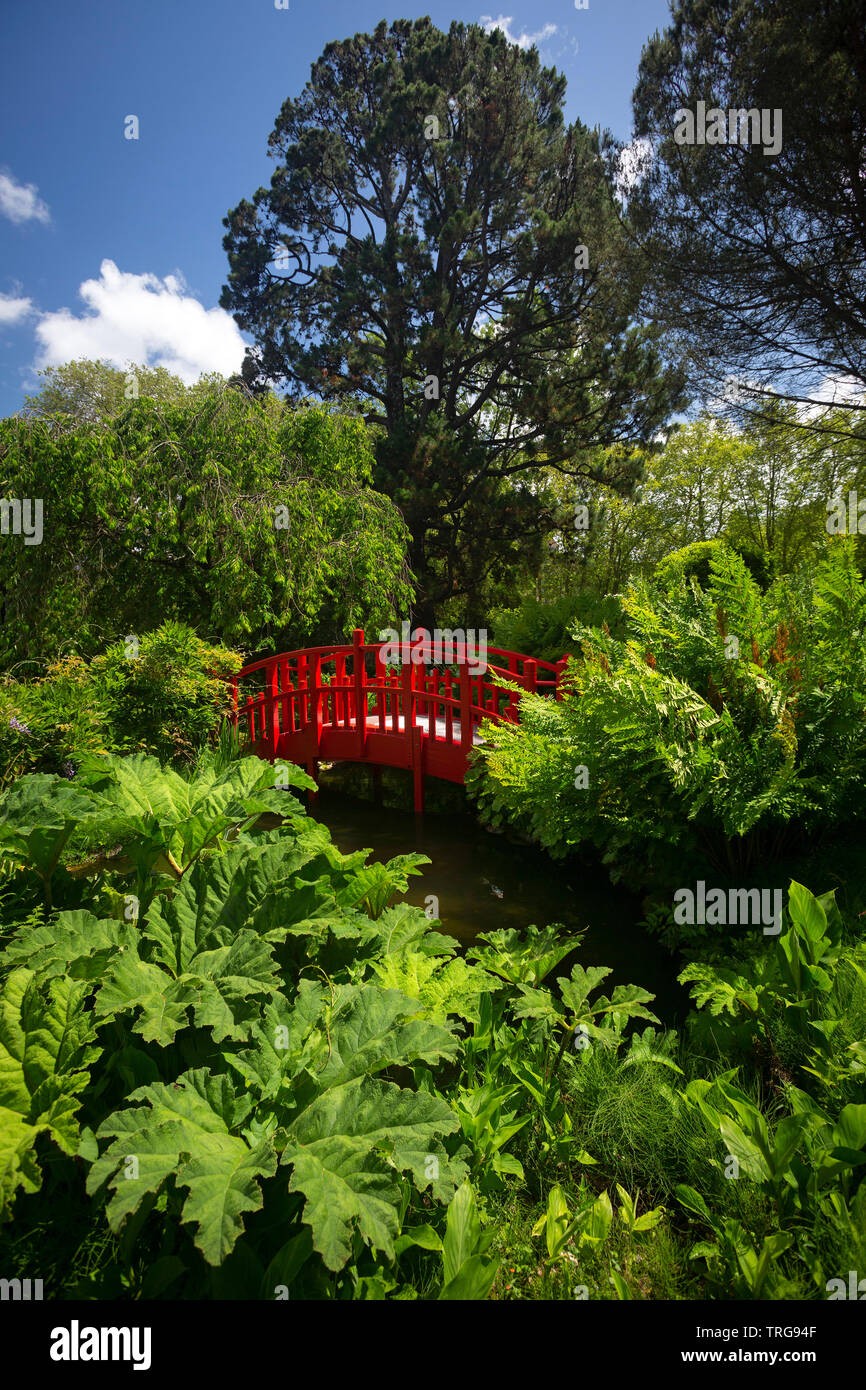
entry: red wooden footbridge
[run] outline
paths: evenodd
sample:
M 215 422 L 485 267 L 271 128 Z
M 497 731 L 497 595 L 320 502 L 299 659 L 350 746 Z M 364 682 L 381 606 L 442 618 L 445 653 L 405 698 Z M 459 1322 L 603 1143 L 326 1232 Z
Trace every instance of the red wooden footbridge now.
M 385 660 L 386 643 L 366 644 L 363 630 L 356 629 L 351 644 L 309 648 L 275 655 L 244 667 L 232 681 L 233 709 L 229 719 L 252 751 L 272 762 L 282 760 L 303 766 L 315 779 L 319 761 L 347 761 L 412 770 L 415 811 L 422 811 L 425 774 L 463 784 L 472 746 L 481 742 L 480 725 L 485 719 L 514 724 L 519 723 L 519 693 L 503 686 L 504 680 L 527 691 L 560 698 L 567 657 L 554 664 L 497 648 L 487 648 L 482 660 L 472 648 L 458 643 L 448 652 L 449 664 L 433 665 L 442 652 L 430 641 L 413 641 L 413 660 L 396 668 Z

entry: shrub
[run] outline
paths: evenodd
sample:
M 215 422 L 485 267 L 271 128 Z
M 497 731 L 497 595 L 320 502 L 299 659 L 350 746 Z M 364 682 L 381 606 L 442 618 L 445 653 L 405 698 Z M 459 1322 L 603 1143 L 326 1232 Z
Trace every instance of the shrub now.
M 137 641 L 121 640 L 88 663 L 79 656 L 68 656 L 50 665 L 42 678 L 32 681 L 6 681 L 0 688 L 0 787 L 25 773 L 38 771 L 73 777 L 83 757 L 92 753 L 147 750 L 175 763 L 189 761 L 217 727 L 228 698 L 225 678 L 241 668 L 240 654 L 201 641 L 189 627 L 171 621 Z
M 804 836 L 864 816 L 866 804 L 866 585 L 857 570 L 850 540 L 837 540 L 812 567 L 778 580 L 763 596 L 739 556 L 724 547 L 715 552 L 708 589 L 682 581 L 665 591 L 641 582 L 622 600 L 629 622 L 629 638 L 622 642 L 597 629 L 580 629 L 584 660 L 570 666 L 571 689 L 555 712 L 542 697 L 521 697 L 521 728 L 488 725 L 467 782 L 490 820 L 515 824 L 560 857 L 582 843 L 599 847 L 616 875 L 629 866 L 683 873 L 683 858 L 704 857 L 722 874 L 735 874 L 759 862 L 770 863 Z M 588 770 L 581 783 L 575 773 L 581 766 Z
M 86 662 L 76 656 L 68 656 L 50 665 L 44 677 L 33 682 L 18 682 L 7 679 L 0 688 L 0 786 L 5 785 L 27 772 L 43 771 L 72 777 L 79 758 L 86 752 L 97 752 L 103 749 L 107 735 L 106 716 Z
M 525 598 L 517 608 L 497 610 L 492 617 L 492 645 L 526 654 L 540 660 L 556 662 L 565 654 L 577 654 L 580 646 L 572 634 L 575 622 L 600 626 L 606 622 L 612 631 L 619 633 L 623 626 L 623 616 L 618 600 L 612 596 L 601 596 L 590 591 L 566 595 L 552 602 L 542 602 L 533 598 Z
M 217 727 L 220 717 L 228 708 L 229 693 L 225 678 L 239 671 L 243 661 L 237 653 L 202 641 L 186 625 L 168 621 L 155 631 L 130 644 L 129 638 L 118 641 L 90 663 L 90 672 L 111 728 L 113 750 L 119 752 L 150 751 L 164 761 L 188 760 Z

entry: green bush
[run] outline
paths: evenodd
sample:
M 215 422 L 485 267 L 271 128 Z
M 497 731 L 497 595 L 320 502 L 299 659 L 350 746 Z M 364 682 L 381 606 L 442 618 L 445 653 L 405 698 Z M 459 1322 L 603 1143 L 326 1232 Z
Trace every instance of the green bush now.
M 488 822 L 509 822 L 560 857 L 582 844 L 598 847 L 617 876 L 627 869 L 647 880 L 654 869 L 682 876 L 684 862 L 708 862 L 721 874 L 734 875 L 780 856 L 808 835 L 863 818 L 866 806 L 866 586 L 857 569 L 850 540 L 831 540 L 822 559 L 795 575 L 782 577 L 763 595 L 740 557 L 722 546 L 712 558 L 708 588 L 682 580 L 665 591 L 641 581 L 622 599 L 630 625 L 624 642 L 596 629 L 579 630 L 584 658 L 568 668 L 571 690 L 557 707 L 541 697 L 521 697 L 521 727 L 488 725 L 466 783 L 479 799 Z
M 612 596 L 602 596 L 592 592 L 578 592 L 550 602 L 542 602 L 534 598 L 525 598 L 517 608 L 496 610 L 491 618 L 492 634 L 490 644 L 505 649 L 520 652 L 544 661 L 557 662 L 564 654 L 578 654 L 579 646 L 572 633 L 575 623 L 601 626 L 606 622 L 612 632 L 619 634 L 623 626 L 623 615 L 618 600 Z
M 226 678 L 241 669 L 242 659 L 236 652 L 201 641 L 191 629 L 177 622 L 166 622 L 157 630 L 130 644 L 129 639 L 121 639 L 90 663 L 90 670 L 112 733 L 112 751 L 125 752 L 148 750 L 164 761 L 188 760 L 218 725 L 220 715 L 230 707 Z
M 49 666 L 43 678 L 31 681 L 6 681 L 0 688 L 0 786 L 7 785 L 26 772 L 40 771 L 72 777 L 86 754 L 146 750 L 172 762 L 189 761 L 217 727 L 228 700 L 225 678 L 240 669 L 242 658 L 235 652 L 208 644 L 182 623 L 168 622 L 154 632 L 114 643 L 104 654 L 88 662 L 77 656 L 67 656 Z
M 656 566 L 653 572 L 653 582 L 662 588 L 676 586 L 682 581 L 694 578 L 705 589 L 711 581 L 711 568 L 713 559 L 721 556 L 727 551 L 732 551 L 740 556 L 752 577 L 761 589 L 765 589 L 770 581 L 770 556 L 758 547 L 744 542 L 735 544 L 720 538 L 707 541 L 693 542 L 665 556 Z
M 682 976 L 714 1018 L 744 1014 L 757 1039 L 783 1004 L 806 1042 L 790 1076 L 733 1067 L 658 1030 L 648 991 L 622 983 L 601 994 L 609 969 L 563 964 L 577 943 L 552 927 L 484 933 L 464 957 L 421 909 L 390 901 L 427 860 L 416 853 L 369 865 L 366 851 L 344 856 L 259 758 L 207 756 L 186 777 L 140 754 L 86 758 L 74 784 L 45 774 L 25 776 L 0 798 L 0 858 L 21 882 L 7 894 L 0 964 L 0 1264 L 14 1278 L 38 1261 L 54 1298 L 481 1299 L 502 1290 L 490 1218 L 500 1200 L 532 1198 L 524 1240 L 540 1296 L 569 1297 L 576 1277 L 600 1297 L 825 1298 L 829 1280 L 864 1249 L 866 1137 L 862 1028 L 862 955 L 843 951 L 832 894 L 819 899 L 791 884 L 789 930 L 739 977 L 694 966 Z M 69 864 L 69 847 L 81 833 L 104 851 L 83 867 Z M 293 786 L 312 787 L 304 772 L 292 771 Z M 837 990 L 840 964 L 852 967 Z
M 43 678 L 28 682 L 5 680 L 0 687 L 0 786 L 6 785 L 27 772 L 42 771 L 68 776 L 73 775 L 77 761 L 84 753 L 104 750 L 107 736 L 106 714 L 86 662 L 76 656 L 69 656 L 51 664 Z

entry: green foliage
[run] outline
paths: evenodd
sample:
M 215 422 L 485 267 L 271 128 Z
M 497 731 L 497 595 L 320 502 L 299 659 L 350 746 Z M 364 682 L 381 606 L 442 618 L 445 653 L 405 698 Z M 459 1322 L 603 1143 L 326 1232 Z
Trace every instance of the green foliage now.
M 690 984 L 696 1002 L 718 1017 L 747 1018 L 755 1051 L 764 1057 L 769 1085 L 780 1090 L 785 1110 L 770 1121 L 754 1099 L 735 1084 L 736 1066 L 713 1079 L 693 1079 L 681 1093 L 685 1103 L 697 1108 L 719 1134 L 729 1167 L 767 1194 L 780 1228 L 757 1246 L 740 1221 L 714 1216 L 704 1199 L 686 1185 L 677 1190 L 683 1205 L 713 1229 L 714 1240 L 698 1242 L 691 1255 L 706 1260 L 709 1279 L 720 1286 L 733 1276 L 735 1297 L 795 1297 L 777 1261 L 788 1250 L 822 1297 L 828 1273 L 818 1251 L 818 1233 L 829 1223 L 842 1219 L 854 1226 L 864 1208 L 863 1168 L 866 1164 L 866 1072 L 858 1052 L 866 990 L 866 951 L 861 943 L 845 948 L 840 943 L 841 923 L 832 892 L 818 898 L 793 881 L 789 892 L 789 928 L 773 942 L 767 954 L 732 970 L 701 965 L 688 966 L 679 979 Z M 798 1064 L 805 1090 L 800 1088 L 778 1054 L 779 1037 L 791 1027 L 801 1040 Z M 717 1044 L 726 1053 L 742 1051 L 743 1039 L 723 1023 L 715 1028 Z M 854 1003 L 853 1044 L 843 1008 Z M 861 996 L 852 1000 L 846 974 L 853 974 Z
M 190 758 L 210 735 L 229 706 L 226 678 L 237 673 L 242 664 L 239 655 L 201 641 L 191 629 L 177 622 L 165 622 L 157 631 L 143 635 L 131 648 L 128 637 L 114 644 L 90 663 L 90 677 L 98 692 L 112 735 L 112 750 L 121 753 L 145 750 L 164 762 Z
M 360 416 L 312 405 L 292 408 L 273 396 L 254 401 L 243 388 L 213 381 L 178 400 L 143 395 L 122 411 L 83 421 L 75 416 L 22 415 L 0 421 L 0 469 L 8 495 L 43 499 L 45 544 L 4 546 L 0 556 L 3 632 L 2 665 L 41 659 L 74 647 L 86 656 L 128 634 L 143 634 L 157 618 L 185 623 L 224 642 L 252 649 L 291 649 L 318 631 L 332 637 L 365 622 L 382 626 L 409 601 L 405 526 L 392 504 L 372 487 L 373 452 L 370 434 Z
M 174 1288 L 183 1274 L 190 1297 L 229 1289 L 238 1269 L 269 1297 L 288 1279 L 294 1296 L 416 1297 L 415 1272 L 434 1298 L 486 1298 L 497 1274 L 470 1185 L 490 1194 L 524 1176 L 512 1145 L 541 1123 L 551 1145 L 570 1142 L 568 1119 L 553 1094 L 556 1034 L 571 1025 L 550 996 L 541 1008 L 541 981 L 574 945 L 547 928 L 523 941 L 513 933 L 492 933 L 471 962 L 415 908 L 383 905 L 419 868 L 424 856 L 402 855 L 371 877 L 365 854 L 342 855 L 286 791 L 273 789 L 273 768 L 255 758 L 206 758 L 187 779 L 144 754 L 87 759 L 74 784 L 41 773 L 20 778 L 0 803 L 5 853 L 46 899 L 43 914 L 19 916 L 0 960 L 6 979 L 0 1016 L 4 1218 L 18 1200 L 39 1200 L 38 1142 L 47 1142 L 86 1170 L 86 1188 L 123 1250 L 123 1278 L 134 1283 L 133 1252 L 153 1250 L 159 1231 L 170 1232 L 171 1269 L 149 1265 L 142 1289 Z M 631 987 L 586 1006 L 617 1037 L 648 996 Z M 95 852 L 83 880 L 62 859 L 73 826 Z M 63 1178 L 63 1159 L 54 1158 L 48 1186 L 64 1181 L 82 1199 L 80 1171 Z M 279 829 L 259 830 L 262 814 L 282 811 Z M 521 1058 L 516 1043 L 528 1026 L 534 1047 Z
M 220 302 L 256 340 L 245 369 L 251 378 L 288 381 L 295 390 L 359 402 L 384 433 L 377 447 L 376 483 L 402 509 L 412 533 L 410 560 L 425 605 L 459 601 L 475 613 L 493 588 L 506 593 L 539 556 L 552 509 L 542 470 L 553 465 L 572 480 L 600 470 L 615 486 L 627 484 L 619 467 L 586 455 L 596 446 L 649 441 L 680 399 L 680 373 L 664 364 L 653 329 L 641 320 L 622 209 L 616 201 L 606 138 L 563 116 L 564 79 L 540 64 L 537 50 L 509 44 L 503 32 L 455 22 L 444 32 L 423 18 L 379 23 L 374 31 L 329 44 L 300 94 L 283 102 L 268 144 L 277 165 L 271 182 L 234 206 L 225 220 L 230 273 Z M 271 266 L 275 237 L 312 270 L 309 276 L 283 277 L 275 296 Z M 351 215 L 363 185 L 362 205 L 372 214 L 370 234 L 359 239 Z M 575 269 L 575 245 L 592 245 L 592 267 Z
M 190 762 L 216 730 L 231 701 L 226 679 L 243 665 L 239 654 L 201 640 L 185 625 L 168 620 L 156 630 L 142 635 L 129 634 L 89 662 L 72 655 L 50 665 L 43 679 L 0 684 L 0 787 L 29 771 L 47 771 L 71 778 L 89 754 L 147 751 L 179 765 Z
M 683 580 L 696 579 L 702 587 L 707 587 L 710 581 L 713 561 L 723 561 L 731 549 L 725 542 L 717 539 L 708 541 L 696 541 L 670 553 L 659 562 L 653 573 L 653 582 L 663 589 L 678 586 Z
M 724 0 L 678 0 L 667 28 L 653 36 L 644 49 L 634 98 L 635 132 L 653 148 L 652 176 L 636 180 L 628 202 L 646 259 L 648 312 L 686 343 L 697 378 L 709 390 L 728 375 L 739 382 L 741 403 L 761 411 L 770 395 L 822 406 L 820 381 L 845 374 L 863 392 L 863 246 L 866 212 L 860 199 L 847 197 L 847 169 L 856 166 L 863 140 L 862 53 L 858 10 L 847 0 L 828 0 L 816 11 L 807 0 L 751 0 L 743 5 Z M 761 94 L 757 104 L 775 114 L 772 140 L 750 133 L 748 154 L 730 129 L 721 144 L 676 142 L 679 113 L 711 95 L 719 108 L 738 109 L 746 92 Z M 821 226 L 822 253 L 819 262 L 799 229 Z M 857 410 L 848 428 L 862 437 Z
M 53 419 L 56 427 L 73 423 L 100 423 L 123 414 L 129 408 L 130 400 L 144 397 L 158 402 L 175 404 L 206 395 L 221 379 L 215 375 L 204 375 L 194 387 L 189 387 L 163 367 L 150 367 L 129 362 L 125 370 L 114 367 L 106 361 L 80 360 L 48 367 L 37 373 L 41 384 L 38 392 L 25 397 L 25 413 L 30 417 Z
M 342 856 L 285 791 L 273 790 L 273 768 L 255 758 L 211 760 L 186 779 L 144 756 L 92 758 L 72 786 L 47 774 L 23 777 L 2 798 L 3 848 L 23 874 L 52 889 L 49 903 L 61 908 L 42 925 L 21 921 L 1 960 L 7 975 L 0 1012 L 0 1113 L 3 1119 L 3 1213 L 8 1219 L 15 1190 L 39 1191 L 36 1140 L 43 1134 L 88 1164 L 87 1189 L 105 1209 L 110 1227 L 130 1248 L 161 1212 L 169 1212 L 191 1238 L 184 1268 L 201 1285 L 192 1251 L 217 1271 L 233 1256 L 254 1214 L 289 1201 L 282 1243 L 310 1234 L 296 1271 L 317 1287 L 316 1265 L 337 1275 L 362 1252 L 392 1268 L 404 1247 L 394 1243 L 416 1223 L 406 1219 L 412 1191 L 443 1207 L 462 1186 L 467 1166 L 444 1142 L 461 1128 L 457 1114 L 435 1089 L 408 1089 L 391 1078 L 413 1065 L 431 1068 L 454 1060 L 457 1050 L 447 988 L 440 991 L 442 1022 L 426 1016 L 415 997 L 381 983 L 376 969 L 428 935 L 436 951 L 451 955 L 455 944 L 436 934 L 418 909 L 381 907 L 424 857 L 404 855 L 371 880 L 365 854 Z M 60 855 L 73 827 L 85 822 L 91 844 L 117 840 L 121 852 L 97 874 L 85 909 L 62 906 L 71 889 Z M 461 1257 L 447 1254 L 443 1296 L 483 1297 L 496 1267 L 482 1258 L 485 1242 L 469 1238 Z M 284 814 L 281 830 L 257 831 L 260 816 L 279 807 Z M 376 884 L 375 918 L 359 910 Z M 453 1244 L 456 1212 L 444 1238 Z M 476 969 L 492 990 L 498 982 Z
M 575 1274 L 609 1299 L 644 1297 L 649 1270 L 665 1289 L 735 1290 L 741 1298 L 820 1296 L 842 1257 L 860 1250 L 866 1142 L 862 1037 L 866 990 L 862 951 L 844 945 L 834 900 L 791 885 L 788 929 L 730 978 L 725 968 L 691 967 L 684 973 L 717 1028 L 751 1026 L 753 1043 L 781 1045 L 783 1027 L 802 1038 L 799 1087 L 769 1050 L 764 1090 L 677 1048 L 675 1035 L 658 1032 L 649 992 L 630 984 L 600 993 L 609 970 L 577 963 L 550 988 L 546 982 L 580 942 L 552 928 L 488 932 L 463 958 L 418 908 L 386 902 L 420 867 L 422 856 L 402 855 L 371 877 L 366 851 L 344 856 L 258 758 L 209 756 L 187 779 L 141 754 L 90 759 L 75 780 L 28 774 L 0 802 L 3 851 L 44 906 L 13 918 L 0 960 L 0 1220 L 16 1219 L 16 1242 L 35 1240 L 45 1206 L 105 1220 L 113 1271 L 74 1287 L 104 1296 L 483 1299 L 501 1288 L 491 1211 L 530 1187 L 545 1204 L 529 1224 L 546 1243 L 541 1282 L 562 1289 Z M 85 875 L 63 858 L 74 832 L 95 850 Z M 692 1273 L 669 1269 L 690 1250 Z M 731 1158 L 739 1164 L 739 1181 L 725 1181 Z M 733 1037 L 748 1065 L 748 1036 Z
M 718 1043 L 732 1056 L 745 1055 L 748 1047 L 757 1050 L 772 1082 L 791 1076 L 795 1068 L 818 1080 L 823 1096 L 858 1097 L 866 1074 L 861 1032 L 866 1021 L 866 945 L 860 940 L 844 945 L 842 938 L 842 923 L 833 891 L 816 898 L 802 884 L 790 883 L 786 928 L 763 954 L 722 966 L 694 962 L 679 974 L 680 982 L 691 986 L 692 999 L 719 1021 L 713 1026 Z
M 861 717 L 866 691 L 866 587 L 856 568 L 851 541 L 830 541 L 820 561 L 794 575 L 779 579 L 763 595 L 740 557 L 724 547 L 713 556 L 708 588 L 682 581 L 663 591 L 644 582 L 634 584 L 623 600 L 629 623 L 628 639 L 619 642 L 598 629 L 582 629 L 583 659 L 570 667 L 571 690 L 559 704 L 525 694 L 521 700 L 521 727 L 488 725 L 468 779 L 489 821 L 509 822 L 559 856 L 584 843 L 598 847 L 616 876 L 631 861 L 681 876 L 683 862 L 705 857 L 722 873 L 733 875 L 761 859 L 767 862 L 802 835 L 861 818 L 866 810 L 866 725 Z M 585 766 L 587 786 L 575 775 Z
M 580 649 L 572 634 L 575 623 L 601 627 L 605 622 L 616 635 L 620 635 L 623 623 L 620 606 L 616 598 L 578 592 L 551 602 L 541 602 L 533 598 L 525 598 L 517 609 L 496 610 L 492 616 L 492 635 L 488 639 L 492 645 L 526 654 L 541 660 L 556 662 L 564 655 L 578 655 Z
M 41 1182 L 35 1140 L 44 1132 L 68 1155 L 76 1152 L 79 1134 L 77 1118 L 82 1093 L 89 1081 L 89 1068 L 98 1056 L 95 1023 L 86 1008 L 87 985 L 62 978 L 44 980 L 28 969 L 13 969 L 5 980 L 0 998 L 0 1202 L 0 1212 L 8 1213 L 15 1190 L 37 1191 Z

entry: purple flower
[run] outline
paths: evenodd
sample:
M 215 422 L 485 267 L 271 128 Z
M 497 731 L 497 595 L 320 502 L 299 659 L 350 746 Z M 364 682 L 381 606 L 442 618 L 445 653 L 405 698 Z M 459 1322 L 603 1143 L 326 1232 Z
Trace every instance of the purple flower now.
M 25 725 L 18 721 L 16 717 L 12 716 L 9 720 L 9 726 L 18 732 L 28 735 L 31 735 L 31 730 Z
M 68 779 L 74 779 L 76 770 L 72 761 L 68 760 L 64 762 L 61 771 L 63 776 Z

